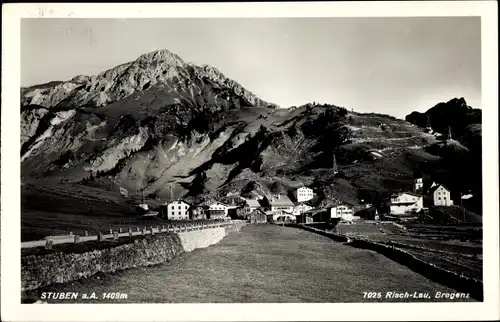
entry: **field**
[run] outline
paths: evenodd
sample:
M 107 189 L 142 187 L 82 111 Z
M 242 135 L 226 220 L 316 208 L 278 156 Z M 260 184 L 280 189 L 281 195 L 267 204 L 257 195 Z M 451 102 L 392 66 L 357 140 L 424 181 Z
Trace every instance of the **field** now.
M 99 296 L 104 292 L 118 292 L 128 296 L 119 300 L 99 300 L 87 302 L 148 303 L 252 303 L 314 302 L 318 303 L 335 302 L 444 301 L 433 297 L 436 292 L 455 292 L 450 289 L 434 282 L 391 260 L 375 252 L 359 249 L 334 242 L 328 238 L 300 229 L 267 224 L 244 227 L 240 232 L 228 236 L 218 244 L 205 249 L 198 249 L 190 253 L 185 253 L 174 259 L 170 263 L 153 267 L 132 269 L 109 275 L 101 275 L 69 284 L 49 287 L 36 293 L 24 294 L 24 302 L 38 300 L 40 292 L 60 291 L 69 292 L 95 292 Z M 397 299 L 386 298 L 387 292 L 429 293 L 430 300 Z M 382 292 L 381 300 L 364 298 L 364 292 L 370 291 Z M 65 303 L 74 301 L 64 299 Z
M 146 227 L 152 225 L 168 225 L 174 222 L 158 219 L 144 219 L 138 218 L 135 212 L 135 207 L 131 204 L 117 192 L 111 192 L 81 185 L 52 183 L 48 184 L 38 184 L 24 183 L 21 188 L 21 241 L 38 240 L 47 236 L 58 235 L 66 235 L 70 232 L 82 235 L 87 231 L 93 236 L 100 232 L 106 233 L 111 229 L 116 230 L 120 228 L 127 230 L 130 226 L 134 230 L 138 227 Z M 192 221 L 175 221 L 175 224 L 184 224 Z M 159 202 L 147 200 L 151 204 Z
M 410 226 L 405 230 L 399 228 L 389 223 L 363 222 L 355 224 L 347 225 L 339 224 L 334 229 L 335 232 L 351 236 L 355 236 L 391 245 L 406 250 L 418 258 L 425 260 L 443 268 L 480 280 L 482 280 L 482 245 L 480 241 L 481 229 L 476 226 L 448 226 L 414 225 Z

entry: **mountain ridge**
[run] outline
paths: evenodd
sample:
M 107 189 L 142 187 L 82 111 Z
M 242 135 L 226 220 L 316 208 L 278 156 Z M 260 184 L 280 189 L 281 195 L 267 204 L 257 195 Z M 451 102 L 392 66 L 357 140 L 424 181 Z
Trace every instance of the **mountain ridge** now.
M 280 109 L 275 105 L 262 100 L 214 67 L 187 63 L 170 51 L 157 51 L 142 55 L 134 62 L 125 63 L 92 76 L 76 76 L 66 83 L 55 82 L 22 89 L 21 130 L 23 180 L 44 180 L 69 182 L 101 187 L 114 191 L 122 187 L 133 193 L 144 192 L 148 197 L 161 199 L 184 198 L 195 200 L 237 194 L 268 193 L 280 184 L 286 192 L 301 184 L 312 186 L 317 193 L 316 205 L 328 205 L 334 198 L 353 205 L 361 200 L 379 202 L 396 189 L 411 189 L 414 171 L 422 169 L 438 177 L 450 186 L 469 185 L 450 181 L 459 169 L 448 172 L 445 167 L 461 149 L 440 147 L 441 141 L 417 125 L 386 115 L 374 113 L 360 114 L 332 104 L 307 104 L 291 109 Z M 334 154 L 341 171 L 336 175 L 331 168 Z
M 58 81 L 21 88 L 22 105 L 38 105 L 46 107 L 52 107 L 63 104 L 69 107 L 80 106 L 103 107 L 129 96 L 135 92 L 146 89 L 150 86 L 164 83 L 173 87 L 178 79 L 184 77 L 183 81 L 195 81 L 200 77 L 206 77 L 219 84 L 227 86 L 254 105 L 270 107 L 278 107 L 274 104 L 268 103 L 260 99 L 253 93 L 247 90 L 237 82 L 227 77 L 214 67 L 206 64 L 199 66 L 185 62 L 177 55 L 167 50 L 160 50 L 140 55 L 135 61 L 124 63 L 91 76 L 83 75 L 78 75 L 67 81 Z

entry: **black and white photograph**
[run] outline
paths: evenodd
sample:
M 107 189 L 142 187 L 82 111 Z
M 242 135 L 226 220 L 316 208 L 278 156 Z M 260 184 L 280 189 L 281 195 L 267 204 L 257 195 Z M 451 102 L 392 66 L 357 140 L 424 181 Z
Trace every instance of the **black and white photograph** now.
M 498 168 L 497 125 L 490 117 L 498 114 L 498 96 L 486 100 L 484 93 L 499 80 L 484 81 L 485 19 L 479 15 L 383 16 L 261 16 L 78 17 L 78 10 L 63 15 L 48 6 L 35 6 L 34 15 L 19 19 L 18 83 L 9 84 L 15 104 L 2 104 L 2 158 L 5 145 L 15 141 L 14 171 L 2 160 L 2 265 L 17 266 L 19 287 L 15 293 L 2 290 L 2 298 L 28 310 L 59 304 L 82 304 L 79 315 L 92 310 L 92 304 L 291 304 L 388 303 L 489 304 L 498 299 L 498 290 L 490 292 L 485 288 L 498 286 L 498 277 L 490 281 L 492 269 L 498 274 Z M 5 210 L 6 199 L 18 206 L 19 215 Z M 6 248 L 17 251 L 15 262 L 5 261 Z M 8 228 L 18 236 L 7 246 L 4 231 Z M 5 108 L 17 116 L 6 126 Z M 326 309 L 323 318 L 335 319 L 334 309 Z M 7 215 L 17 226 L 3 222 Z M 2 289 L 6 277 L 2 266 Z

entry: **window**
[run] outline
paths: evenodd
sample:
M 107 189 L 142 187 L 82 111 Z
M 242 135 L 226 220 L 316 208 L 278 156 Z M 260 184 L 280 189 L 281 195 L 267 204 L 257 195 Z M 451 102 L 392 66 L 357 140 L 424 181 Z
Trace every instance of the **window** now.
M 441 200 L 441 197 L 438 197 L 438 200 Z

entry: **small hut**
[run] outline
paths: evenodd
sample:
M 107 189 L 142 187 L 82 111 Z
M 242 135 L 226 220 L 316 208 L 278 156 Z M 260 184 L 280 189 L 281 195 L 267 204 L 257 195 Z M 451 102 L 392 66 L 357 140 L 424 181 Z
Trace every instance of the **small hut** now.
M 250 223 L 265 223 L 267 222 L 267 218 L 266 214 L 262 211 L 258 209 L 257 209 L 250 213 L 249 217 Z
M 297 220 L 297 223 L 302 223 L 306 224 L 311 223 L 314 221 L 312 216 L 309 214 L 303 213 L 296 216 Z

